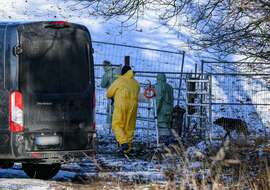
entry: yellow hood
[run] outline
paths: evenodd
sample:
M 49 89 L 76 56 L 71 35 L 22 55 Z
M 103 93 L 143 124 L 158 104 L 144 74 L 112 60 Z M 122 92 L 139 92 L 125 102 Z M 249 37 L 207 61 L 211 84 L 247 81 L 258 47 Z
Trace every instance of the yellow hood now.
M 134 72 L 132 70 L 130 70 L 128 71 L 123 75 L 119 77 L 126 79 L 130 79 L 134 77 Z

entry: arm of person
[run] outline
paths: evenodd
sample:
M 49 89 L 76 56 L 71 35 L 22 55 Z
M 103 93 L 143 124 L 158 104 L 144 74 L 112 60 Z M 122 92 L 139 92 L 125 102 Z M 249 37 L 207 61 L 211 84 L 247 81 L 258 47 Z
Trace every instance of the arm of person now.
M 106 93 L 107 98 L 112 98 L 115 94 L 115 93 L 118 88 L 120 84 L 120 81 L 119 80 L 115 80 L 110 86 L 107 91 L 107 95 Z
M 109 79 L 108 81 L 108 77 L 105 73 L 102 77 L 101 83 L 101 87 L 104 88 L 106 88 L 108 85 Z

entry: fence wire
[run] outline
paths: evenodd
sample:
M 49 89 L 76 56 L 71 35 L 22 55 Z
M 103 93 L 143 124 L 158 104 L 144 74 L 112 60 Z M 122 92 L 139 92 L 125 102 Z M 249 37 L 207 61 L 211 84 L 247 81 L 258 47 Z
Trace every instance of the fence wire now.
M 150 71 L 163 72 L 168 72 L 172 71 L 178 72 L 182 72 L 184 64 L 185 52 L 181 51 L 166 51 L 157 49 L 132 46 L 122 44 L 118 44 L 103 42 L 93 41 L 95 64 L 101 64 L 103 60 L 109 60 L 112 64 L 119 65 L 123 65 L 125 56 L 130 56 L 130 63 L 134 70 Z

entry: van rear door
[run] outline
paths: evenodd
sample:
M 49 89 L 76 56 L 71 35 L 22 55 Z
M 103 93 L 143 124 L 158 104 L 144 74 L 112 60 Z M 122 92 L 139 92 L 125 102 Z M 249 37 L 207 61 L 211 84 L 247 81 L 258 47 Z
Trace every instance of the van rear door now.
M 84 149 L 88 147 L 90 135 L 94 129 L 92 128 L 94 116 L 93 104 L 94 92 L 93 60 L 91 51 L 91 40 L 88 30 L 83 26 L 62 22 L 40 22 L 22 25 L 19 29 L 18 34 L 22 52 L 19 56 L 19 88 L 22 93 L 24 106 L 23 107 L 25 132 L 30 134 L 29 138 L 35 138 L 41 134 L 46 135 L 56 134 L 61 137 L 61 142 L 57 149 L 69 150 L 72 149 Z M 38 148 L 33 145 L 33 149 Z

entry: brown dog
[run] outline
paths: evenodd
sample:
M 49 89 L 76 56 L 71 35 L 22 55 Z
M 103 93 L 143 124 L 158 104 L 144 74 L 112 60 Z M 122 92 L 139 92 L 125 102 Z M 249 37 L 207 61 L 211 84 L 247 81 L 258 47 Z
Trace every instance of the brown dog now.
M 231 137 L 230 133 L 235 130 L 238 134 L 242 133 L 247 139 L 248 134 L 248 130 L 246 122 L 240 119 L 228 118 L 223 117 L 216 119 L 213 123 L 222 127 L 226 132 L 224 139 L 229 135 L 230 139 Z

